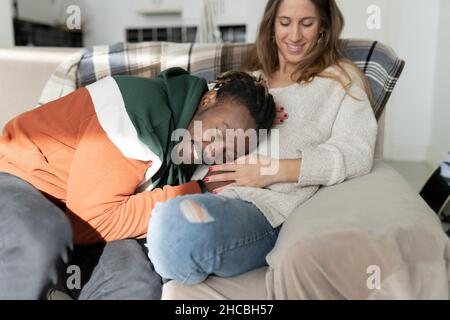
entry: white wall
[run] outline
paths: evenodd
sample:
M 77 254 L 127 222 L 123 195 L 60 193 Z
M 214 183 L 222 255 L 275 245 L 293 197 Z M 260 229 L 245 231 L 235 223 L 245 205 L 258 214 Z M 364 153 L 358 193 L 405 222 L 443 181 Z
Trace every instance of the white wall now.
M 337 0 L 338 4 L 344 15 L 346 24 L 343 34 L 343 37 L 351 38 L 374 39 L 389 45 L 393 45 L 395 41 L 393 38 L 397 31 L 398 27 L 397 19 L 398 17 L 400 0 Z M 366 13 L 367 9 L 370 5 L 375 5 L 379 7 L 381 11 L 381 30 L 369 30 L 367 27 L 368 14 Z
M 436 71 L 443 72 L 437 68 L 436 53 L 438 49 L 439 13 L 439 0 L 403 0 L 399 12 L 401 18 L 399 22 L 399 30 L 393 46 L 399 55 L 406 60 L 407 65 L 393 97 L 392 103 L 388 112 L 387 133 L 388 139 L 385 146 L 386 157 L 397 160 L 423 161 L 427 160 L 430 141 L 435 76 Z
M 101 44 L 111 44 L 126 40 L 126 29 L 156 25 L 159 26 L 180 25 L 182 21 L 180 16 L 145 16 L 137 13 L 138 10 L 150 2 L 143 0 L 127 0 L 125 7 L 123 0 L 97 0 L 93 1 L 85 0 L 77 0 L 80 4 L 82 15 L 82 19 L 85 24 L 85 45 L 89 46 Z M 172 3 L 176 5 L 178 0 L 165 0 L 168 4 Z
M 262 18 L 264 11 L 265 6 L 267 2 L 266 0 L 246 0 L 248 3 L 248 14 L 246 19 L 247 23 L 247 42 L 253 42 L 255 41 L 260 22 Z M 236 6 L 235 11 L 239 10 L 239 2 L 236 2 Z
M 450 149 L 450 57 L 450 1 L 446 0 L 440 0 L 439 35 L 439 40 L 436 61 L 436 71 L 434 84 L 433 103 L 433 108 L 431 124 L 431 132 L 430 147 L 428 157 L 428 162 L 435 165 L 441 162 Z
M 436 53 L 438 49 L 438 41 L 449 41 L 437 33 L 440 27 L 439 16 L 439 0 L 342 0 L 338 0 L 347 22 L 344 37 L 370 38 L 378 40 L 391 46 L 402 59 L 406 60 L 406 67 L 387 107 L 385 145 L 385 157 L 392 160 L 425 161 L 429 159 L 432 124 L 433 102 L 436 72 L 446 72 L 437 67 Z M 377 5 L 381 8 L 382 26 L 380 30 L 369 30 L 366 26 L 367 15 L 366 10 L 369 5 Z M 450 73 L 450 68 L 446 73 Z
M 150 0 L 19 0 L 19 17 L 26 20 L 50 24 L 63 22 L 67 17 L 65 10 L 68 5 L 74 4 L 80 6 L 85 30 L 84 38 L 86 46 L 105 44 L 111 44 L 126 40 L 125 29 L 154 26 L 189 25 L 196 25 L 200 18 L 202 0 L 164 0 L 165 5 L 182 7 L 182 16 L 147 16 L 137 13 L 140 9 L 150 4 Z M 218 18 L 218 23 L 227 25 L 238 24 L 247 25 L 247 42 L 254 42 L 258 26 L 267 0 L 223 0 L 223 12 Z
M 18 6 L 19 18 L 25 20 L 40 23 L 53 25 L 57 23 L 63 17 L 65 4 L 66 0 L 18 0 Z
M 13 21 L 12 5 L 10 0 L 0 0 L 0 48 L 5 48 L 12 47 L 14 44 Z
M 182 15 L 178 16 L 146 16 L 138 13 L 139 9 L 150 3 L 150 1 L 144 0 L 127 0 L 124 7 L 124 0 L 74 0 L 70 2 L 80 6 L 85 27 L 85 45 L 88 46 L 99 44 L 110 44 L 121 41 L 125 41 L 125 29 L 154 26 L 189 25 L 196 25 L 200 19 L 201 7 L 201 0 L 191 0 L 187 1 L 179 0 L 164 0 L 164 3 L 169 6 L 178 6 L 182 8 Z M 251 42 L 255 40 L 256 31 L 266 0 L 224 0 L 224 12 L 218 18 L 218 23 L 230 25 L 235 24 L 246 24 L 248 31 L 247 41 Z

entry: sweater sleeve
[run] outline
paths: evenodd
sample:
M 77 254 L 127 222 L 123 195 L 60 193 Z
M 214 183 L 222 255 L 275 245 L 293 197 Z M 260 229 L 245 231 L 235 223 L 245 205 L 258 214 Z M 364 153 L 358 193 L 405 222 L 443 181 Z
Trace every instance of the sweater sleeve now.
M 84 129 L 76 150 L 69 174 L 67 188 L 67 213 L 74 229 L 75 244 L 88 244 L 133 238 L 142 238 L 146 236 L 148 224 L 152 210 L 157 203 L 166 201 L 181 195 L 202 193 L 197 181 L 178 186 L 167 186 L 162 189 L 156 189 L 136 194 L 136 190 L 144 178 L 145 174 L 151 163 L 125 158 L 119 150 L 113 145 L 94 118 Z
M 343 181 L 370 173 L 373 163 L 375 146 L 378 126 L 368 98 L 361 86 L 354 84 L 350 89 L 351 95 L 345 94 L 334 123 L 330 137 L 325 143 L 317 145 L 313 145 L 301 151 L 302 156 L 301 173 L 300 171 L 299 183 L 301 187 L 317 185 L 329 186 L 341 183 Z

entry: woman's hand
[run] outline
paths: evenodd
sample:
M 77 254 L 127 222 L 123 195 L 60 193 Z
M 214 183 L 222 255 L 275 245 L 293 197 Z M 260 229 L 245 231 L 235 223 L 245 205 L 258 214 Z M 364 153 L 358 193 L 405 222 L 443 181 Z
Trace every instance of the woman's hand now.
M 278 125 L 282 124 L 289 118 L 289 114 L 285 111 L 285 108 L 281 106 L 277 106 L 277 113 L 276 117 L 274 121 L 274 125 Z
M 214 181 L 208 182 L 210 177 L 224 173 L 226 172 L 218 171 L 214 171 L 216 172 L 209 171 L 207 175 L 203 180 L 204 183 L 208 192 L 212 192 L 215 190 L 217 190 L 225 187 L 230 185 L 230 184 L 234 182 L 235 181 L 220 181 L 216 182 Z
M 248 155 L 239 159 L 234 162 L 222 165 L 218 165 L 210 167 L 210 174 L 204 180 L 206 184 L 224 182 L 229 183 L 224 187 L 215 188 L 212 192 L 217 193 L 221 191 L 226 187 L 230 187 L 237 186 L 246 187 L 263 188 L 276 183 L 287 182 L 297 182 L 300 175 L 301 159 L 289 160 L 284 160 L 272 159 L 259 155 Z M 218 174 L 214 173 L 222 172 Z

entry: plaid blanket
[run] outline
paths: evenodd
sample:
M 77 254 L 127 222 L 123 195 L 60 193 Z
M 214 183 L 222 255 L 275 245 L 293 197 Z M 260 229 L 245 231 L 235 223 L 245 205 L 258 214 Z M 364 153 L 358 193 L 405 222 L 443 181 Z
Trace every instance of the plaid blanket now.
M 145 77 L 155 77 L 162 71 L 175 66 L 181 67 L 187 70 L 192 74 L 204 78 L 210 82 L 215 80 L 219 74 L 231 70 L 239 70 L 242 64 L 247 57 L 252 44 L 209 44 L 154 42 L 144 42 L 142 43 L 120 43 L 110 46 L 97 46 L 85 49 L 75 54 L 65 61 L 56 69 L 43 90 L 39 103 L 42 104 L 59 98 L 75 90 L 108 76 L 121 74 Z M 358 67 L 362 69 L 369 80 L 374 97 L 373 109 L 377 119 L 382 115 L 385 106 L 404 67 L 404 62 L 396 56 L 393 50 L 377 42 L 362 40 L 344 40 L 344 45 L 347 55 Z

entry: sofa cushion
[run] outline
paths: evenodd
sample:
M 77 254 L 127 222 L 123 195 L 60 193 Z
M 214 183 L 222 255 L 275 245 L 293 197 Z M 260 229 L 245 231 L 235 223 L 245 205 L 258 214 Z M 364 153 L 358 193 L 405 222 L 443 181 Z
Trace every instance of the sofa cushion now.
M 336 186 L 323 188 L 312 198 L 291 214 L 282 229 L 274 250 L 266 257 L 269 264 L 267 287 L 271 298 L 330 299 L 448 299 L 448 288 L 450 260 L 450 240 L 443 231 L 441 224 L 437 216 L 397 172 L 381 161 L 375 161 L 373 171 L 368 175 L 347 181 Z M 380 286 L 374 286 L 378 282 Z
M 265 267 L 231 278 L 222 278 L 214 276 L 209 277 L 207 281 L 193 286 L 187 286 L 175 281 L 169 281 L 163 286 L 162 300 L 263 300 L 267 299 L 267 295 L 265 283 L 265 277 L 267 268 Z

